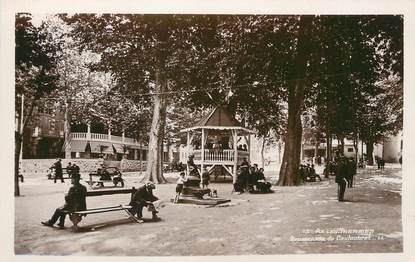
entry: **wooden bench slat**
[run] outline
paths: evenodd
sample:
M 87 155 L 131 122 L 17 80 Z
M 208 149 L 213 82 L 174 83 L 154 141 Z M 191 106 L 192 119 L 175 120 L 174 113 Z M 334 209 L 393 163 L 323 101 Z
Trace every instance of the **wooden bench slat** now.
M 125 209 L 129 209 L 133 207 L 130 206 L 118 206 L 114 207 L 109 207 L 99 208 L 91 209 L 83 211 L 79 211 L 75 212 L 74 213 L 82 215 L 92 214 L 99 213 L 109 212 L 116 211 L 120 211 Z
M 134 189 L 115 189 L 111 190 L 100 190 L 88 191 L 86 194 L 87 198 L 89 196 L 100 196 L 104 195 L 121 194 L 130 194 L 134 192 Z

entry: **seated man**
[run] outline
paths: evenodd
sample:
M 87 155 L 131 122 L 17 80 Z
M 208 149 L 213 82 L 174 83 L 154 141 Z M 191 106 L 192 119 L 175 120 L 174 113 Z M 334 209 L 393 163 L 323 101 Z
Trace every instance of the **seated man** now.
M 97 170 L 99 171 L 97 172 L 100 177 L 100 180 L 111 180 L 111 176 L 107 170 L 105 166 L 101 166 L 103 167 Z
M 158 200 L 158 198 L 153 195 L 152 190 L 156 188 L 155 187 L 154 183 L 150 181 L 149 180 L 146 184 L 138 188 L 136 192 L 134 193 L 132 197 L 129 205 L 132 206 L 131 212 L 133 215 L 137 214 L 137 218 L 142 221 L 142 211 L 144 206 L 148 207 L 148 211 L 152 212 L 152 218 L 153 220 L 157 220 L 158 218 L 157 214 L 158 212 L 153 204 L 153 202 Z
M 249 192 L 250 192 L 254 191 L 254 187 L 257 183 L 258 179 L 256 169 L 255 171 L 255 167 L 251 167 L 249 173 L 247 175 L 247 187 Z
M 266 181 L 264 174 L 264 169 L 262 168 L 260 168 L 257 174 L 257 180 L 258 178 L 256 185 L 257 190 L 261 192 L 272 192 L 271 189 L 271 183 Z
M 242 168 L 241 168 L 239 173 L 237 176 L 236 181 L 234 185 L 234 191 L 240 194 L 244 192 L 247 182 L 247 172 Z
M 116 187 L 119 182 L 121 185 L 121 187 L 124 187 L 124 179 L 122 178 L 122 174 L 118 168 L 116 166 L 115 168 L 113 182 Z
M 71 178 L 71 182 L 73 185 L 65 196 L 65 204 L 61 207 L 57 208 L 52 216 L 49 220 L 45 222 L 41 222 L 43 225 L 51 227 L 59 220 L 58 226 L 62 229 L 64 226 L 65 219 L 67 212 L 65 211 L 81 211 L 86 210 L 86 194 L 87 190 L 85 186 L 81 185 L 79 182 L 80 178 L 79 174 L 74 173 Z
M 309 173 L 311 177 L 316 177 L 320 180 L 318 181 L 322 181 L 321 177 L 319 177 L 321 176 L 317 174 L 314 167 L 314 164 L 311 164 L 310 168 L 309 166 Z
M 303 182 L 306 182 L 307 178 L 307 169 L 305 165 L 302 164 L 301 163 L 298 171 L 298 174 L 300 178 Z

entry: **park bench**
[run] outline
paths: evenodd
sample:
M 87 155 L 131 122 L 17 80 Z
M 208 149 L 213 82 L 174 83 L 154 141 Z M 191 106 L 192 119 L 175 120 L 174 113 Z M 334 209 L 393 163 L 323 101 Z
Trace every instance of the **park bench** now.
M 307 172 L 306 173 L 305 178 L 306 176 L 306 182 L 316 182 L 316 178 L 319 178 L 319 181 L 321 181 L 321 179 L 318 175 L 314 173 L 315 174 Z
M 49 180 L 53 180 L 55 176 L 55 167 L 54 169 L 53 167 L 49 169 L 47 173 L 47 176 Z M 68 172 L 67 168 L 62 168 L 62 175 L 63 179 L 69 179 L 70 177 L 70 176 Z
M 120 204 L 120 205 L 95 208 L 91 208 L 86 210 L 80 211 L 66 211 L 70 219 L 73 224 L 73 228 L 76 232 L 78 229 L 78 224 L 82 219 L 82 217 L 89 215 L 96 214 L 105 213 L 109 212 L 122 211 L 126 212 L 130 219 L 131 219 L 135 222 L 139 223 L 143 222 L 139 220 L 129 211 L 132 207 L 128 205 L 124 205 Z M 133 187 L 130 189 L 104 190 L 94 191 L 89 191 L 86 193 L 86 197 L 90 197 L 107 195 L 126 194 L 130 194 L 132 198 L 132 196 L 137 190 Z
M 119 183 L 121 187 L 124 187 L 124 180 L 120 177 L 122 176 L 117 176 L 117 174 L 115 174 L 115 168 L 109 167 L 105 169 L 108 173 L 108 177 L 105 177 L 97 171 L 95 171 L 88 174 L 90 178 L 87 182 L 92 189 L 95 185 L 99 187 L 104 187 L 104 183 L 111 183 L 115 188 Z

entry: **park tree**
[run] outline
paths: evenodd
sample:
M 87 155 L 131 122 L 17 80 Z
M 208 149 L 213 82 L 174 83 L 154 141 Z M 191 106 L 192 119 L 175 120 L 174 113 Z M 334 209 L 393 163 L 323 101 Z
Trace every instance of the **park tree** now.
M 101 58 L 98 68 L 103 71 L 112 72 L 116 79 L 117 91 L 123 95 L 130 96 L 134 102 L 151 108 L 152 116 L 149 135 L 149 154 L 147 160 L 147 172 L 146 179 L 160 183 L 167 182 L 162 174 L 162 150 L 166 126 L 167 108 L 173 105 L 174 98 L 181 95 L 177 92 L 184 88 L 182 77 L 192 77 L 184 66 L 190 63 L 197 64 L 199 60 L 197 55 L 199 44 L 198 39 L 204 37 L 197 32 L 198 24 L 203 22 L 192 16 L 182 16 L 168 15 L 164 16 L 152 15 L 89 15 L 81 14 L 63 18 L 75 27 L 74 34 L 78 39 L 82 39 L 82 46 L 100 54 Z
M 321 129 L 326 132 L 328 158 L 331 159 L 331 141 L 334 135 L 340 142 L 342 152 L 344 144 L 344 138 L 353 139 L 356 150 L 358 137 L 367 143 L 368 155 L 372 155 L 373 144 L 392 129 L 401 126 L 397 121 L 395 127 L 389 124 L 385 125 L 394 114 L 389 114 L 390 110 L 381 107 L 380 99 L 391 89 L 380 87 L 378 83 L 394 74 L 398 79 L 402 74 L 401 66 L 402 62 L 402 18 L 398 16 L 323 16 L 318 18 L 320 27 L 319 42 L 315 49 L 313 64 L 316 72 L 323 73 L 320 77 L 316 78 L 313 82 L 312 96 L 317 108 L 317 122 Z M 398 108 L 395 112 L 401 112 Z M 372 138 L 369 134 L 373 134 Z
M 61 46 L 57 45 L 50 45 L 47 40 L 48 34 L 36 27 L 32 23 L 32 15 L 18 12 L 15 19 L 15 84 L 15 107 L 16 119 L 18 119 L 18 124 L 15 131 L 15 168 L 14 172 L 15 180 L 15 196 L 20 196 L 19 183 L 19 162 L 21 151 L 23 132 L 28 123 L 31 121 L 34 110 L 40 99 L 56 88 L 57 73 L 55 67 L 57 58 L 59 59 L 57 52 Z

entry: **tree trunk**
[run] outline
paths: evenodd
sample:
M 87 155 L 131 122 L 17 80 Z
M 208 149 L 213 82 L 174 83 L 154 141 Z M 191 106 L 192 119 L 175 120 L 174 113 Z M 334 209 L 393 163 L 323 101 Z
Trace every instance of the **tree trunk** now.
M 366 144 L 366 157 L 368 164 L 368 165 L 372 165 L 374 164 L 373 157 L 373 152 L 374 148 L 373 144 L 375 144 L 371 141 L 367 141 Z
M 285 140 L 283 159 L 280 169 L 279 176 L 278 185 L 283 186 L 291 186 L 300 184 L 300 179 L 298 175 L 298 170 L 300 162 L 302 130 L 301 116 L 304 99 L 304 94 L 305 84 L 303 79 L 306 73 L 307 65 L 307 57 L 309 54 L 309 47 L 307 42 L 312 20 L 312 16 L 301 16 L 299 24 L 297 52 L 292 75 L 295 80 L 288 83 L 288 115 L 287 132 Z
M 161 93 L 165 90 L 167 86 L 167 82 L 160 72 L 159 69 L 156 74 L 156 83 L 155 92 L 158 93 L 153 96 L 153 112 L 151 130 L 150 129 L 149 140 L 147 162 L 146 174 L 143 179 L 143 181 L 146 180 L 152 181 L 158 183 L 166 183 L 167 181 L 164 177 L 162 171 L 162 147 L 164 135 L 164 131 L 166 119 L 166 100 Z
M 264 136 L 263 138 L 261 150 L 261 158 L 262 168 L 264 168 L 265 164 L 264 152 L 265 146 L 266 137 Z
M 71 143 L 70 134 L 71 124 L 70 107 L 70 102 L 66 98 L 65 105 L 64 125 L 64 138 L 65 142 L 64 143 L 65 147 L 64 149 L 65 155 L 65 159 L 70 159 L 71 157 L 71 146 L 70 141 Z
M 15 183 L 14 188 L 14 195 L 16 196 L 20 196 L 19 177 L 20 157 L 20 153 L 22 149 L 23 137 L 24 130 L 30 120 L 33 113 L 36 102 L 39 98 L 37 94 L 35 94 L 34 99 L 31 101 L 28 113 L 27 114 L 25 119 L 23 110 L 24 106 L 24 100 L 22 97 L 22 105 L 21 103 L 22 110 L 19 121 L 18 129 L 15 133 L 15 156 L 14 178 Z
M 14 189 L 14 196 L 20 196 L 19 179 L 19 169 L 20 155 L 22 143 L 22 136 L 19 132 L 15 132 L 15 149 L 14 162 L 15 166 L 14 173 L 14 180 L 15 184 Z
M 142 158 L 143 153 L 142 146 L 142 141 L 140 138 L 139 149 L 139 158 L 140 174 L 141 177 L 142 173 L 142 162 L 143 156 Z
M 318 152 L 319 150 L 319 138 L 317 134 L 315 137 L 315 144 L 314 159 L 314 163 L 316 163 L 317 159 L 319 156 Z
M 327 132 L 326 141 L 326 162 L 331 161 L 332 161 L 332 144 L 331 133 Z
M 358 146 L 358 141 L 357 137 L 354 137 L 353 144 L 355 151 L 355 163 L 357 164 L 359 159 L 358 156 L 358 149 L 359 151 Z
M 343 136 L 340 140 L 340 144 L 341 146 L 340 151 L 341 155 L 344 155 L 345 147 L 345 143 L 344 138 Z

